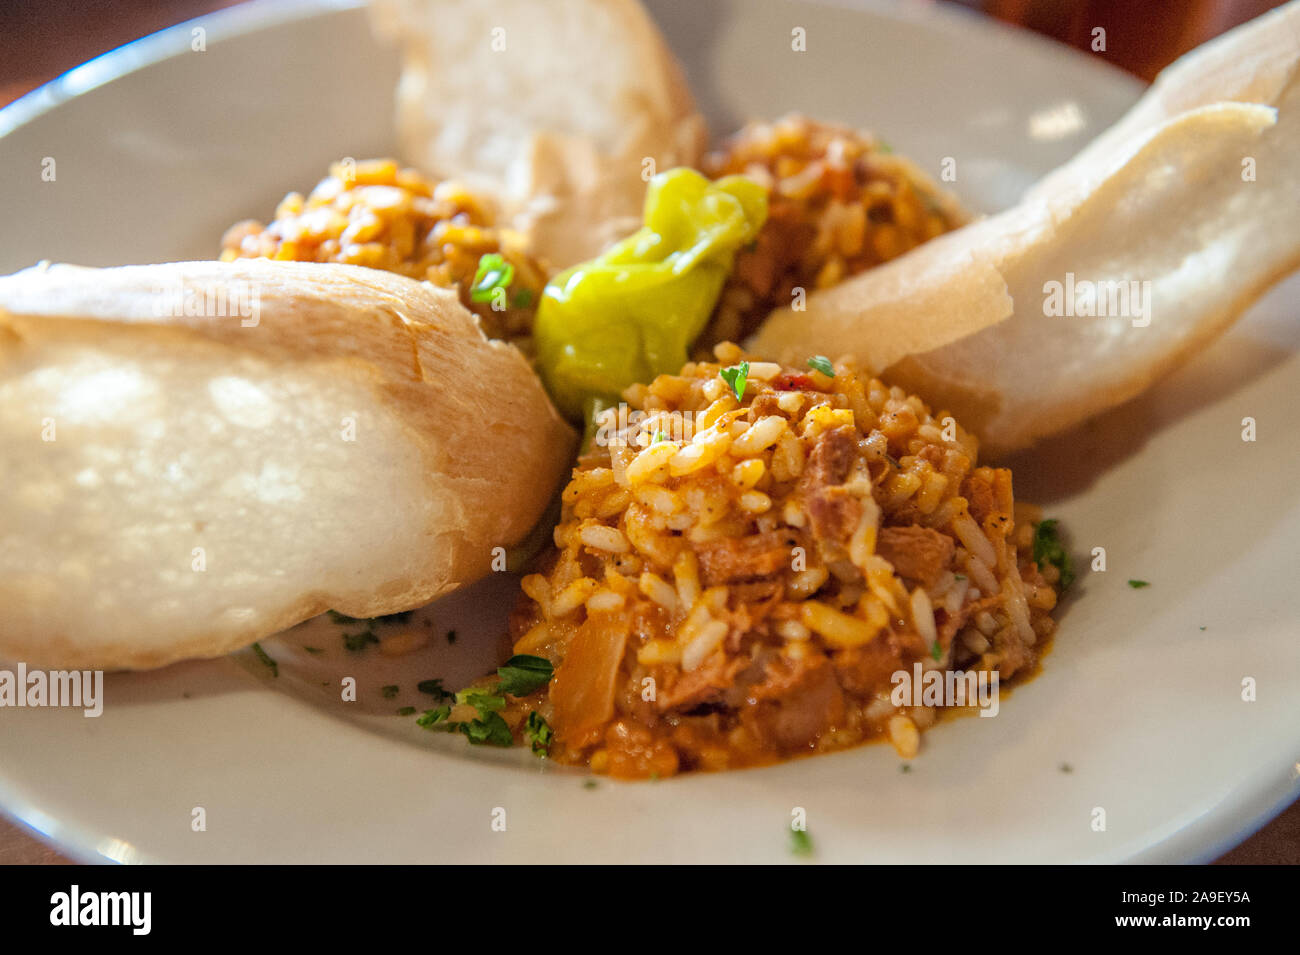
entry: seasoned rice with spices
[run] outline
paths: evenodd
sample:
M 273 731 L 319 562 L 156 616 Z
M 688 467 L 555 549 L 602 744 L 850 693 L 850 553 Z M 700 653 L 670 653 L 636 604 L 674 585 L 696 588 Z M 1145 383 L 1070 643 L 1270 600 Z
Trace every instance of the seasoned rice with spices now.
M 509 229 L 495 227 L 491 201 L 454 181 L 435 181 L 390 159 L 333 163 L 327 176 L 306 197 L 292 192 L 280 202 L 270 224 L 249 220 L 235 224 L 222 237 L 222 261 L 251 257 L 350 264 L 390 271 L 457 290 L 463 303 L 481 318 L 486 335 L 526 345 L 537 303 L 548 276 L 541 265 L 527 254 L 524 236 Z M 499 296 L 474 294 L 475 279 L 484 256 L 499 254 L 511 271 L 511 280 Z
M 751 334 L 774 308 L 793 304 L 796 288 L 808 294 L 892 259 L 930 239 L 964 224 L 968 217 L 955 198 L 937 187 L 915 164 L 895 154 L 883 142 L 866 133 L 793 115 L 770 123 L 757 122 L 747 125 L 703 161 L 704 172 L 714 178 L 740 173 L 769 188 L 768 218 L 753 248 L 741 252 L 705 333 L 698 344 L 702 358 L 716 342 L 742 339 Z
M 995 672 L 1002 681 L 1032 671 L 1053 629 L 1055 567 L 1039 568 L 1030 556 L 1037 511 L 1014 504 L 1010 472 L 977 464 L 977 439 L 912 396 L 838 365 L 830 374 L 749 359 L 725 342 L 714 357 L 626 391 L 627 410 L 610 409 L 563 493 L 563 514 L 540 570 L 523 579 L 524 596 L 511 621 L 515 652 L 550 658 L 557 670 L 547 692 L 513 704 L 546 717 L 556 730 L 553 757 L 621 777 L 641 778 L 757 764 L 886 737 L 908 758 L 937 716 L 934 707 L 891 704 L 891 675 L 914 666 Z M 745 368 L 731 386 L 722 372 Z

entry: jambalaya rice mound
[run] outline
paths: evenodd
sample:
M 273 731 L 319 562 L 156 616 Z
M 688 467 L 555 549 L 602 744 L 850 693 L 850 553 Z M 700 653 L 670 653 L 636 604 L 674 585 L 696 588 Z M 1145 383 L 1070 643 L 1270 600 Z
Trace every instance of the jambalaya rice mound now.
M 853 371 L 816 358 L 805 370 L 744 358 L 737 346 L 725 342 L 714 350 L 718 363 L 695 363 L 624 393 L 631 411 L 607 410 L 602 431 L 563 492 L 563 514 L 541 572 L 526 577 L 511 627 L 515 653 L 546 656 L 556 668 L 549 688 L 512 702 L 504 717 L 516 728 L 534 711 L 554 729 L 551 756 L 621 778 L 661 777 L 692 769 L 720 770 L 842 748 L 884 735 L 905 759 L 917 754 L 920 732 L 936 722 L 935 707 L 891 704 L 891 675 L 920 667 L 983 671 L 1005 680 L 1033 669 L 1053 629 L 1057 567 L 1038 567 L 1030 557 L 1038 513 L 1013 503 L 1010 471 L 977 466 L 977 440 L 945 415 L 935 415 L 918 399 Z
M 280 202 L 269 225 L 251 219 L 234 225 L 223 235 L 221 259 L 260 258 L 352 264 L 389 271 L 457 290 L 465 306 L 479 315 L 487 336 L 515 341 L 526 347 L 538 299 L 548 277 L 543 267 L 526 253 L 526 239 L 515 231 L 495 226 L 490 200 L 453 181 L 435 181 L 390 159 L 336 162 L 307 197 L 291 192 Z M 485 266 L 484 257 L 496 255 L 502 259 L 495 271 Z
M 770 123 L 752 122 L 730 137 L 721 149 L 706 156 L 701 167 L 712 179 L 739 173 L 768 188 L 768 217 L 753 247 L 740 253 L 700 345 L 704 357 L 716 342 L 745 339 L 777 307 L 790 305 L 796 287 L 808 294 L 890 260 L 935 237 L 964 224 L 969 218 L 957 200 L 934 184 L 913 162 L 893 153 L 886 144 L 867 133 L 794 115 Z

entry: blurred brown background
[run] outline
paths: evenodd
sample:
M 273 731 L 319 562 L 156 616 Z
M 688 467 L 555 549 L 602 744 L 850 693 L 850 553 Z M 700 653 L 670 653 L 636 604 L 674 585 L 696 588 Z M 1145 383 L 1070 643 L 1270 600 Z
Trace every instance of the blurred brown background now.
M 1173 59 L 1210 38 L 1281 4 L 1279 0 L 945 0 L 1031 29 L 1084 50 L 1089 49 L 1094 27 L 1106 29 L 1106 60 L 1147 80 Z M 7 102 L 99 54 L 167 26 L 235 4 L 241 0 L 5 0 L 0 6 L 0 105 Z
M 1149 81 L 1166 64 L 1208 39 L 1281 4 L 1279 0 L 945 0 L 1033 30 L 1088 51 L 1097 26 L 1106 30 L 1106 51 L 1096 55 Z M 0 106 L 93 57 L 165 27 L 236 4 L 241 0 L 4 0 L 0 5 Z M 1217 861 L 1228 864 L 1300 864 L 1300 806 L 1299 802 L 1250 839 Z M 0 818 L 0 864 L 61 863 L 66 859 Z

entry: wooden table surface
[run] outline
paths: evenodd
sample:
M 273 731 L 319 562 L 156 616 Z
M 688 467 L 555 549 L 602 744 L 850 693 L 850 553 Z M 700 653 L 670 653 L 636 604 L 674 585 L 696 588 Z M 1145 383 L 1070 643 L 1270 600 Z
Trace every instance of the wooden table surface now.
M 89 6 L 81 0 L 6 0 L 0 7 L 0 106 L 94 56 L 169 25 L 234 4 L 240 0 L 122 0 Z M 1117 64 L 1149 80 L 1164 64 L 1212 36 L 1277 4 L 1275 0 L 1150 0 L 1142 4 L 1104 0 L 956 0 L 964 6 L 980 8 L 1001 19 L 1023 24 L 1060 40 L 1087 48 L 1093 24 L 1106 24 Z M 1298 801 L 1263 829 L 1216 861 L 1223 864 L 1300 864 L 1300 805 Z M 0 818 L 0 864 L 61 864 L 70 861 L 24 830 Z

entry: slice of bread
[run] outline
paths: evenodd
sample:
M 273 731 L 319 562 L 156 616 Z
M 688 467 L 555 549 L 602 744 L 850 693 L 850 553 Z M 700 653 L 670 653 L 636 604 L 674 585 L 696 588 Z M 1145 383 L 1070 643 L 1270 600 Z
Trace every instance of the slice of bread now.
M 522 539 L 542 513 L 569 462 L 576 436 L 558 416 L 525 359 L 511 346 L 488 340 L 452 292 L 388 273 L 342 265 L 245 260 L 112 268 L 37 267 L 0 279 L 0 566 L 0 657 L 56 668 L 146 668 L 185 658 L 219 656 L 331 608 L 359 618 L 411 609 L 489 571 L 495 555 Z
M 1043 179 L 1013 208 L 946 234 L 895 260 L 809 297 L 806 311 L 779 310 L 758 330 L 750 350 L 774 359 L 801 360 L 809 354 L 852 355 L 890 381 L 951 412 L 995 455 L 1023 448 L 1132 398 L 1222 333 L 1262 292 L 1300 266 L 1300 218 L 1294 214 L 1300 183 L 1300 7 L 1297 0 L 1213 41 L 1174 64 L 1124 118 L 1069 162 Z
M 378 33 L 400 43 L 403 67 L 397 95 L 397 123 L 403 159 L 434 175 L 460 179 L 499 195 L 505 210 L 529 231 L 534 253 L 558 269 L 589 258 L 639 225 L 647 173 L 698 162 L 708 134 L 677 64 L 651 19 L 636 0 L 376 0 L 371 7 Z

